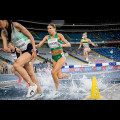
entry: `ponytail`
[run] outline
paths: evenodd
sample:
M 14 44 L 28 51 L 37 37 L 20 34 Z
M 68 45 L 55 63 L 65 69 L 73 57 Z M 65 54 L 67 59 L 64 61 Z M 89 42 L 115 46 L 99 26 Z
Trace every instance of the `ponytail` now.
M 9 25 L 7 29 L 6 28 L 8 35 L 8 42 L 11 42 L 11 35 L 13 27 L 12 20 L 7 20 Z

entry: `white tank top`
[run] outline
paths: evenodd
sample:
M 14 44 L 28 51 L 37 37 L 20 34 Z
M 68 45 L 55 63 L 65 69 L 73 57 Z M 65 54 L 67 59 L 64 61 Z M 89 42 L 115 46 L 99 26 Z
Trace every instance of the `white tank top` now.
M 30 43 L 30 39 L 25 35 L 21 32 L 18 32 L 15 28 L 15 27 L 11 25 L 13 29 L 11 35 L 11 40 L 15 46 L 16 47 L 22 51 L 25 51 L 26 50 L 29 43 Z M 5 28 L 6 35 L 8 36 L 7 30 Z
M 11 51 L 11 55 L 14 61 L 17 60 L 20 55 L 20 53 L 17 53 L 16 49 L 16 47 L 14 52 Z

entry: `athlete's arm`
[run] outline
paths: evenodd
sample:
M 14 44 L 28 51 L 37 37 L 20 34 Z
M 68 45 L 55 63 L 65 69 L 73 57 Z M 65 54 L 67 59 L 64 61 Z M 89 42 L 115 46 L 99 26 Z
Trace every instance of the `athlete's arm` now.
M 17 48 L 16 49 L 17 53 L 21 53 L 21 50 Z
M 64 42 L 66 44 L 62 44 L 58 43 L 59 46 L 64 47 L 71 47 L 71 44 L 66 40 L 62 34 L 58 33 L 58 38 L 59 36 L 60 40 Z
M 38 44 L 37 43 L 36 48 L 40 48 L 48 39 L 48 36 L 45 36 L 42 41 Z
M 0 48 L 1 51 L 2 49 L 2 51 L 7 53 L 11 53 L 11 51 L 8 47 L 7 51 L 5 50 L 3 49 L 5 48 Z
M 3 46 L 2 50 L 5 52 L 8 52 L 9 54 L 10 50 L 7 45 L 7 37 L 4 30 L 1 31 L 1 35 L 3 42 Z
M 88 42 L 94 46 L 97 47 L 98 45 L 93 43 L 89 38 L 88 41 Z
M 78 49 L 80 49 L 82 45 L 82 41 L 81 39 L 80 45 Z

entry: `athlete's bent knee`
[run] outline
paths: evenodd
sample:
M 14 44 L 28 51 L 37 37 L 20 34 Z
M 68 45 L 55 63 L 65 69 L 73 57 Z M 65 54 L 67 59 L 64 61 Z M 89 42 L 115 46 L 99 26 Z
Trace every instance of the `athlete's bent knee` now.
M 14 68 L 16 69 L 21 66 L 19 64 L 15 62 L 13 65 Z
M 52 75 L 58 73 L 54 70 L 52 70 L 51 73 Z

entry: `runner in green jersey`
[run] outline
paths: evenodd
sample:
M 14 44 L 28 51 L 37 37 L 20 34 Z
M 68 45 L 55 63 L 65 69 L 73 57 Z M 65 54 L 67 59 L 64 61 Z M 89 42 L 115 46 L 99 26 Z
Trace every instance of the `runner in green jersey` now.
M 64 37 L 61 33 L 57 33 L 56 31 L 56 27 L 55 24 L 51 23 L 47 26 L 47 28 L 49 35 L 45 36 L 43 40 L 37 45 L 37 48 L 41 47 L 47 40 L 48 42 L 48 44 L 50 48 L 52 53 L 53 69 L 51 73 L 55 83 L 56 89 L 55 94 L 59 93 L 59 78 L 62 77 L 60 78 L 65 77 L 70 77 L 70 75 L 62 74 L 61 73 L 61 69 L 64 64 L 65 64 L 66 60 L 66 59 L 63 52 L 63 47 L 71 47 L 71 45 Z M 62 44 L 63 43 L 65 44 Z

